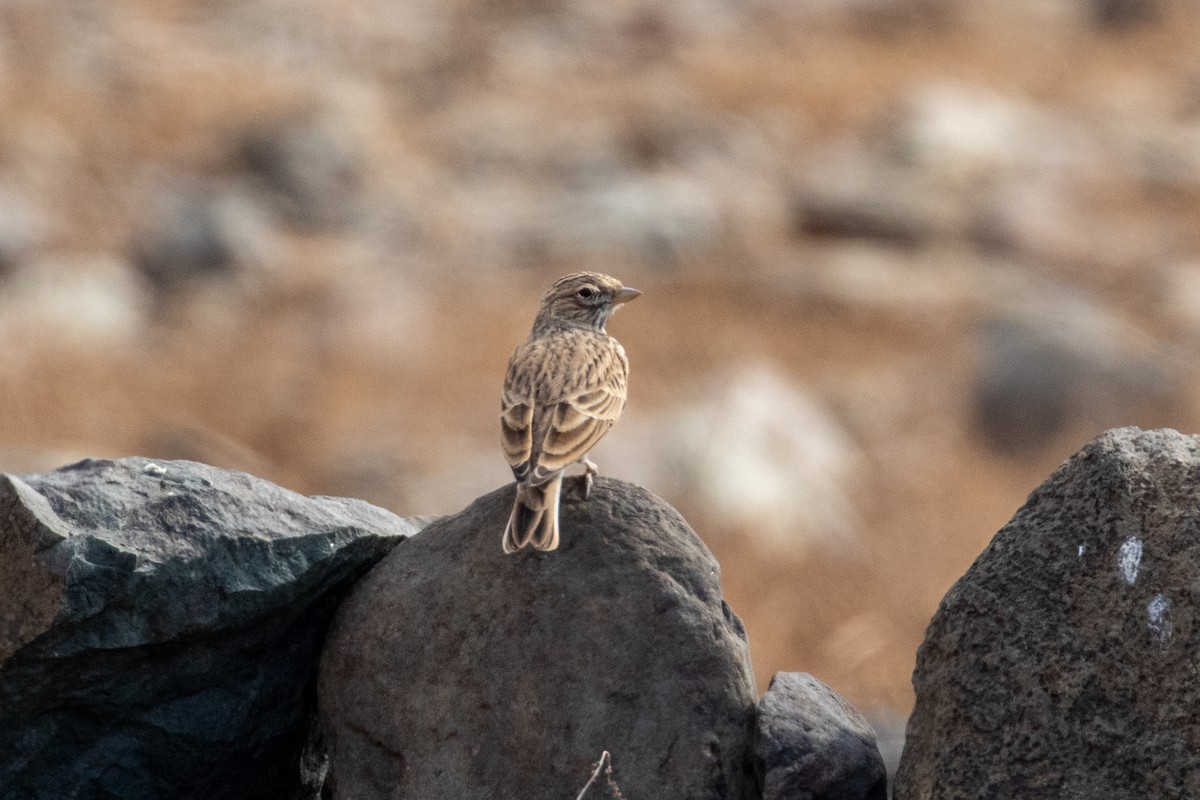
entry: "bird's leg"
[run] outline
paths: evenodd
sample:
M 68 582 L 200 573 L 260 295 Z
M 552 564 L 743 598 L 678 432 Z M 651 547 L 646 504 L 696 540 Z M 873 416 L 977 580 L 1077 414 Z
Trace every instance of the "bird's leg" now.
M 583 482 L 583 496 L 584 500 L 589 499 L 594 477 L 598 475 L 598 466 L 584 455 L 581 460 L 585 470 L 582 476 Z

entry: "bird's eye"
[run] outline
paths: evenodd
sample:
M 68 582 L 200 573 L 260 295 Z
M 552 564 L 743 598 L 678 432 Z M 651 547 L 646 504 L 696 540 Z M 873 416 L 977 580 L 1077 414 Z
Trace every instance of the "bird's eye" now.
M 595 290 L 590 287 L 582 287 L 577 293 L 578 297 L 584 300 L 588 300 L 592 299 L 595 294 Z

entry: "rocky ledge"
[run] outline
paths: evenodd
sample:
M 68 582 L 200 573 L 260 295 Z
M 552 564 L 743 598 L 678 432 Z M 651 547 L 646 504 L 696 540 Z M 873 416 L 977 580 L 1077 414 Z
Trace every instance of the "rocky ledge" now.
M 563 543 L 556 553 L 502 556 L 499 539 L 514 495 L 511 486 L 481 498 L 459 514 L 435 521 L 403 519 L 357 500 L 303 497 L 252 477 L 189 462 L 87 461 L 43 475 L 0 475 L 0 753 L 0 796 L 8 800 L 284 800 L 471 797 L 767 800 L 883 798 L 882 766 L 870 729 L 839 697 L 807 675 L 780 675 L 757 707 L 743 626 L 721 596 L 718 565 L 698 537 L 670 506 L 637 486 L 602 479 L 586 503 L 568 492 L 562 509 Z M 606 750 L 608 773 L 592 766 Z
M 400 518 L 358 500 L 304 497 L 259 479 L 190 462 L 129 458 L 116 461 L 89 460 L 43 475 L 0 475 L 0 754 L 0 796 L 10 800 L 148 800 L 152 798 L 294 798 L 315 796 L 323 780 L 324 760 L 314 732 L 316 660 L 338 600 L 363 572 L 424 523 Z
M 811 675 L 780 673 L 756 704 L 743 627 L 721 595 L 718 565 L 675 510 L 638 486 L 602 479 L 586 502 L 568 491 L 562 509 L 563 542 L 558 552 L 503 556 L 498 542 L 514 494 L 511 485 L 479 499 L 459 514 L 434 521 L 403 519 L 355 500 L 303 497 L 248 476 L 190 462 L 83 461 L 47 475 L 0 475 L 0 796 L 8 800 L 316 800 L 520 798 L 524 800 L 883 800 L 886 784 L 873 733 L 859 714 Z M 1082 450 L 1039 487 L 943 600 L 917 657 L 915 706 L 894 792 L 898 800 L 1026 796 L 1135 798 L 1200 796 L 1195 666 L 1200 636 L 1193 609 L 1200 563 L 1200 437 L 1130 428 L 1110 431 Z

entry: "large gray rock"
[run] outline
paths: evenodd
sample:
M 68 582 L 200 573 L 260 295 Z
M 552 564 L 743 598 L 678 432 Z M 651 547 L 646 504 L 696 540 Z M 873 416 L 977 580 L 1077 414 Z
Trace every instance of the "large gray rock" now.
M 1117 424 L 1156 425 L 1185 413 L 1190 399 L 1178 365 L 1179 357 L 1098 305 L 1071 291 L 1043 292 L 1037 300 L 1019 301 L 981 326 L 976 339 L 978 366 L 974 388 L 975 424 L 993 449 L 1008 456 L 1039 453 L 1068 431 L 1087 431 L 1088 436 Z
M 197 290 L 206 284 L 229 283 L 245 287 L 251 284 L 253 274 L 261 269 L 271 249 L 271 231 L 265 213 L 245 192 L 232 185 L 192 183 L 175 178 L 164 181 L 165 185 L 153 193 L 130 247 L 131 260 L 150 290 L 162 301 Z
M 914 170 L 890 165 L 874 154 L 847 149 L 844 153 L 832 153 L 828 164 L 808 170 L 802 185 L 793 194 L 791 201 L 792 227 L 795 234 L 818 238 L 868 239 L 899 247 L 916 248 L 953 231 L 957 223 L 950 197 Z
M 330 749 L 333 795 L 338 800 L 511 798 L 553 800 L 577 797 L 602 751 L 611 751 L 614 781 L 628 798 L 727 800 L 747 798 L 749 748 L 755 696 L 743 628 L 721 597 L 717 562 L 677 512 L 642 488 L 601 479 L 586 503 L 567 490 L 561 511 L 562 544 L 555 552 L 503 555 L 499 542 L 515 495 L 511 485 L 481 498 L 457 515 L 439 520 L 398 548 L 357 585 L 337 615 L 320 667 L 320 709 Z
M 914 679 L 916 699 L 895 789 L 898 800 L 976 797 L 1155 798 L 1200 797 L 1200 719 L 1200 681 L 1195 680 L 1200 628 L 1195 622 L 1196 575 L 1200 575 L 1200 538 L 1196 531 L 1200 501 L 1200 437 L 1126 428 L 1107 432 L 1079 452 L 1041 486 L 943 599 L 919 651 Z
M 776 673 L 758 707 L 755 741 L 756 764 L 762 784 L 764 800 L 887 800 L 887 772 L 876 743 L 875 732 L 868 721 L 827 685 L 807 673 Z
M 319 748 L 312 748 L 317 655 L 339 596 L 373 563 L 421 525 L 356 500 L 303 497 L 262 480 L 190 462 L 129 458 L 116 461 L 89 460 L 46 474 L 0 476 L 0 754 L 0 796 L 8 800 L 137 800 L 166 797 L 217 800 L 315 797 L 324 771 Z
M 305 231 L 319 232 L 340 230 L 353 221 L 362 212 L 362 193 L 370 176 L 366 163 L 366 156 L 352 126 L 331 113 L 316 110 L 275 119 L 243 131 L 236 144 L 241 166 L 257 178 L 282 215 L 294 226 Z

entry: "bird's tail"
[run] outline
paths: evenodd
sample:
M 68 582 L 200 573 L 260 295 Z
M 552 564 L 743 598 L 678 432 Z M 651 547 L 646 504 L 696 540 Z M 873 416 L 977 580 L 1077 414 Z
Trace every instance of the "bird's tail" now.
M 558 519 L 561 484 L 561 474 L 542 485 L 518 484 L 516 497 L 503 538 L 503 549 L 505 553 L 513 553 L 528 545 L 539 551 L 551 551 L 557 548 L 559 541 Z

